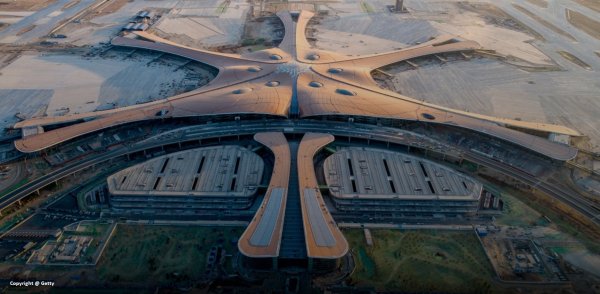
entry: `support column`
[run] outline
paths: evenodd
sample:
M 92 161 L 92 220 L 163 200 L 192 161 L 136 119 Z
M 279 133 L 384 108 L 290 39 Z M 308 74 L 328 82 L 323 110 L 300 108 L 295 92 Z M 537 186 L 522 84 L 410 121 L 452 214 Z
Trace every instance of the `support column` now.
M 395 12 L 398 13 L 402 12 L 404 11 L 403 0 L 396 0 Z

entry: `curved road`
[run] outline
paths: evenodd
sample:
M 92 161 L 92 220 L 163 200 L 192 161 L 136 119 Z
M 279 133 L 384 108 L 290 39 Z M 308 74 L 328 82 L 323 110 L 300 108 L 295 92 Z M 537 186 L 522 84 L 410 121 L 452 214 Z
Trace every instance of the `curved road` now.
M 34 180 L 8 194 L 0 200 L 0 211 L 51 183 L 89 167 L 125 155 L 163 146 L 187 141 L 236 135 L 249 135 L 261 132 L 281 132 L 288 133 L 323 132 L 335 135 L 374 140 L 413 146 L 423 148 L 425 144 L 433 145 L 438 149 L 443 147 L 446 152 L 460 153 L 465 159 L 490 168 L 517 179 L 540 190 L 580 212 L 594 223 L 600 226 L 600 209 L 592 202 L 570 189 L 540 180 L 512 166 L 469 151 L 460 151 L 455 148 L 439 143 L 420 135 L 399 129 L 359 124 L 351 124 L 328 121 L 311 121 L 307 120 L 293 121 L 278 120 L 270 121 L 259 121 L 220 123 L 185 127 L 161 134 L 125 147 L 89 157 L 79 161 L 75 162 Z

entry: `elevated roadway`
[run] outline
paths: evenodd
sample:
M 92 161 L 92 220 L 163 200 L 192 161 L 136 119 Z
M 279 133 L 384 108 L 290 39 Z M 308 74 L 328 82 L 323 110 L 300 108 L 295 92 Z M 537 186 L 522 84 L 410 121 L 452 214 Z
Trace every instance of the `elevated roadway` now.
M 597 225 L 600 225 L 600 212 L 593 208 L 596 204 L 584 198 L 576 192 L 558 188 L 551 184 L 538 179 L 505 163 L 494 160 L 467 150 L 458 149 L 452 146 L 443 144 L 423 136 L 398 129 L 379 126 L 359 124 L 352 124 L 330 121 L 294 120 L 265 120 L 258 121 L 223 123 L 194 126 L 161 134 L 155 137 L 125 147 L 89 157 L 70 164 L 53 172 L 36 179 L 5 195 L 0 201 L 0 211 L 49 184 L 87 168 L 121 156 L 167 145 L 190 141 L 212 138 L 241 135 L 252 135 L 262 132 L 284 132 L 288 133 L 325 132 L 333 135 L 385 142 L 405 145 L 447 153 L 452 153 L 496 170 L 533 186 L 547 193 L 554 198 L 574 208 L 590 219 Z

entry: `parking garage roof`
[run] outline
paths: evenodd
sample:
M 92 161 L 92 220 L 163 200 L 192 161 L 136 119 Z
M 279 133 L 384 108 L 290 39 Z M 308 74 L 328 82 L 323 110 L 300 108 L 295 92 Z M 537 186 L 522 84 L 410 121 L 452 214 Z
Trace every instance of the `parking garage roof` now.
M 256 154 L 245 148 L 233 145 L 229 146 L 224 146 L 200 148 L 170 154 L 158 157 L 125 169 L 109 176 L 107 180 L 110 193 L 114 195 L 141 196 L 187 196 L 220 197 L 228 196 L 235 197 L 250 197 L 254 195 L 261 181 L 264 167 L 263 160 Z
M 427 160 L 402 153 L 376 149 L 355 147 L 351 147 L 340 150 L 328 157 L 324 163 L 324 170 L 326 182 L 331 194 L 337 198 L 366 199 L 396 199 L 429 200 L 439 199 L 450 200 L 478 200 L 482 190 L 482 184 L 473 179 L 453 170 Z

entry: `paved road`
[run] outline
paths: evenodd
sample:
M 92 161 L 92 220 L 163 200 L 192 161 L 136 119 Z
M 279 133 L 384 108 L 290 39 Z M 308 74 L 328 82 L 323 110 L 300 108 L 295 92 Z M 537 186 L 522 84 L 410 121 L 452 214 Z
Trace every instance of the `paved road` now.
M 153 148 L 185 141 L 229 136 L 254 134 L 258 132 L 269 132 L 276 131 L 289 133 L 320 132 L 330 133 L 334 135 L 365 139 L 369 139 L 430 149 L 458 154 L 462 153 L 465 158 L 476 163 L 486 166 L 522 181 L 548 194 L 558 200 L 572 207 L 600 226 L 600 211 L 588 200 L 574 191 L 556 184 L 541 181 L 533 176 L 512 166 L 469 151 L 460 151 L 454 148 L 413 133 L 397 129 L 377 126 L 326 121 L 314 121 L 304 120 L 298 121 L 282 120 L 268 121 L 228 123 L 217 123 L 210 125 L 202 125 L 187 127 L 164 133 L 132 145 L 90 157 L 68 165 L 52 173 L 36 179 L 12 192 L 0 200 L 0 211 L 39 189 L 49 184 L 93 165 L 99 164 L 117 157 Z
M 37 41 L 37 39 L 45 36 L 64 20 L 74 16 L 96 2 L 96 0 L 82 0 L 78 3 L 62 11 L 63 7 L 71 2 L 71 0 L 60 0 L 30 15 L 11 25 L 0 32 L 0 43 L 24 44 Z M 16 34 L 31 27 L 32 29 L 18 36 Z
M 548 1 L 548 9 L 543 9 L 525 0 L 517 0 L 513 1 L 489 1 L 508 13 L 519 21 L 523 23 L 542 35 L 547 40 L 544 42 L 536 42 L 536 44 L 543 52 L 549 56 L 564 68 L 575 71 L 583 71 L 584 69 L 566 60 L 556 52 L 562 50 L 568 51 L 584 61 L 596 71 L 600 70 L 600 61 L 594 52 L 600 48 L 600 41 L 588 35 L 584 32 L 573 26 L 567 21 L 565 10 L 567 8 L 581 13 L 593 19 L 598 19 L 600 14 L 586 7 L 569 0 L 564 0 Z M 577 41 L 573 41 L 566 37 L 556 33 L 541 23 L 531 18 L 514 7 L 513 2 L 521 6 L 559 28 L 574 36 Z

